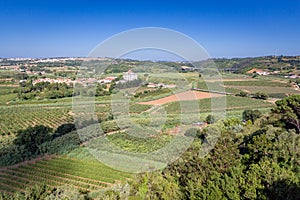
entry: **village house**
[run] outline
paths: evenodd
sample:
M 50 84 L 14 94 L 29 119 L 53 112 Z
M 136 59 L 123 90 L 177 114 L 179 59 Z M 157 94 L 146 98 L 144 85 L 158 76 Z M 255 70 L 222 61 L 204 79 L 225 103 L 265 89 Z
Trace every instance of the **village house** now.
M 116 79 L 118 78 L 114 76 L 109 76 L 111 77 L 107 77 L 98 81 L 98 83 L 101 83 L 106 84 L 110 83 Z
M 150 83 L 146 86 L 149 88 L 156 88 L 158 86 L 154 83 Z
M 262 69 L 260 69 L 254 68 L 250 70 L 245 73 L 250 74 L 256 73 L 256 74 L 265 76 L 271 74 L 269 72 Z

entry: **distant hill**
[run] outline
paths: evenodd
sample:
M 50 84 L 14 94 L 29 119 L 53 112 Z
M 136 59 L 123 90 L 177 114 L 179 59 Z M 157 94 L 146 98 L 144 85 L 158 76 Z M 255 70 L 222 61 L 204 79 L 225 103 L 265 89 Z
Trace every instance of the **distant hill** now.
M 265 57 L 243 58 L 234 58 L 230 59 L 222 58 L 213 59 L 214 62 L 220 70 L 229 71 L 235 71 L 238 73 L 245 73 L 250 70 L 254 68 L 259 69 L 265 69 L 271 72 L 278 71 L 282 71 L 291 72 L 295 70 L 300 70 L 300 56 L 267 56 Z

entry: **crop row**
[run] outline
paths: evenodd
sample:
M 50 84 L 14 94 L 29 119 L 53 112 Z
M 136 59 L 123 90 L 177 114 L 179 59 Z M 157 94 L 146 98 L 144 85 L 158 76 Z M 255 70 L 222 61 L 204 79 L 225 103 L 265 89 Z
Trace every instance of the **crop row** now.
M 85 178 L 92 179 L 100 181 L 102 181 L 110 183 L 114 183 L 115 181 L 115 179 L 109 176 L 114 176 L 113 172 L 108 172 L 104 171 L 104 173 L 100 168 L 96 170 L 89 169 L 79 165 L 80 166 L 74 166 L 63 163 L 59 163 L 40 161 L 42 162 L 37 163 L 39 166 L 44 167 L 48 169 L 56 170 L 61 172 Z M 111 174 L 106 174 L 108 173 L 113 173 Z
M 16 107 L 12 108 L 8 107 L 1 107 L 0 110 L 1 115 L 0 116 L 0 128 L 1 126 L 0 134 L 3 135 L 16 133 L 18 130 L 25 129 L 30 126 L 39 125 L 43 125 L 48 126 L 52 128 L 56 128 L 62 124 L 67 123 L 72 121 L 72 116 L 68 114 L 70 109 L 66 107 L 64 108 L 34 108 L 36 107 L 28 108 L 22 108 Z
M 10 193 L 17 191 L 23 192 L 26 188 L 34 185 L 43 183 L 53 187 L 64 185 L 71 185 L 79 189 L 86 191 L 95 191 L 124 180 L 131 177 L 130 174 L 117 171 L 97 162 L 84 162 L 77 159 L 73 159 L 65 157 L 58 157 L 48 160 L 42 160 L 35 163 L 29 163 L 1 170 L 0 173 L 0 191 Z

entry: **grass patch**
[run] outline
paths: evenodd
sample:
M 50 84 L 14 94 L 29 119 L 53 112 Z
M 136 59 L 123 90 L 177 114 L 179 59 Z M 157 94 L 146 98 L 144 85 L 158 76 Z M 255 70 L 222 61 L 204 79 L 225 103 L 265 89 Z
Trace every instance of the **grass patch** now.
M 163 147 L 172 140 L 172 136 L 168 135 L 161 135 L 157 137 L 140 138 L 129 135 L 126 133 L 116 133 L 118 134 L 114 134 L 107 136 L 111 143 L 112 143 L 117 146 L 126 151 L 132 152 L 145 153 L 151 152 L 162 148 Z
M 189 106 L 190 105 L 195 105 L 195 101 L 182 101 L 181 103 L 177 102 L 173 102 L 166 105 L 165 106 L 166 111 L 169 113 L 178 113 L 182 112 L 185 113 L 202 112 L 206 112 L 212 110 L 210 109 L 217 110 L 222 110 L 225 108 L 227 109 L 225 110 L 252 109 L 263 107 L 270 107 L 274 105 L 271 103 L 256 99 L 250 98 L 240 97 L 228 95 L 228 96 L 221 97 L 217 97 L 210 99 L 211 98 L 206 99 L 202 99 L 197 101 L 198 105 L 198 109 L 195 109 L 196 106 Z M 181 110 L 181 107 L 187 109 Z M 226 103 L 225 105 L 223 104 Z
M 300 94 L 300 91 L 294 90 L 293 88 L 289 87 L 280 87 L 270 86 L 266 86 L 263 84 L 260 86 L 229 86 L 236 89 L 243 90 L 250 92 L 250 93 L 263 92 L 270 94 L 279 94 L 277 93 L 286 94 Z
M 290 84 L 286 83 L 278 82 L 263 80 L 256 80 L 254 81 L 224 81 L 223 84 L 229 86 L 260 86 L 279 87 L 290 87 Z
M 12 93 L 13 94 L 8 94 L 0 95 L 0 104 L 4 105 L 5 104 L 6 104 L 17 97 L 17 95 Z

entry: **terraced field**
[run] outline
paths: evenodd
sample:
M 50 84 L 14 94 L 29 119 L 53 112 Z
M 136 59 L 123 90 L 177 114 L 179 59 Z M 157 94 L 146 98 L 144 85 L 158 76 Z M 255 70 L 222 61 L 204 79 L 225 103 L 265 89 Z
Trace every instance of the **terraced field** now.
M 132 178 L 132 174 L 117 171 L 97 162 L 89 161 L 83 161 L 78 159 L 65 157 L 65 156 L 56 157 L 29 162 L 18 165 L 0 169 L 0 192 L 12 193 L 16 191 L 23 192 L 25 188 L 34 186 L 36 184 L 44 183 L 51 186 L 71 185 L 83 191 L 93 192 L 113 185 L 119 182 L 124 182 L 128 179 Z

